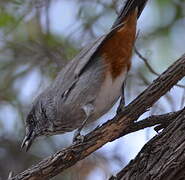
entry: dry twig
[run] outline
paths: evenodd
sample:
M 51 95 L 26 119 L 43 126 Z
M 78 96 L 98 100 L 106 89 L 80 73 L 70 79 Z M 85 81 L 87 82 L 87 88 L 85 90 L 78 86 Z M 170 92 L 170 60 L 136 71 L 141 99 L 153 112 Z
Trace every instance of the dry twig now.
M 139 58 L 144 61 L 145 64 L 147 68 L 148 68 L 151 73 L 157 76 L 161 75 L 160 74 L 156 72 L 153 68 L 149 63 L 147 58 L 146 58 L 138 51 L 136 47 L 135 46 L 135 51 Z M 180 84 L 179 84 L 174 85 L 181 88 L 185 88 L 185 86 Z

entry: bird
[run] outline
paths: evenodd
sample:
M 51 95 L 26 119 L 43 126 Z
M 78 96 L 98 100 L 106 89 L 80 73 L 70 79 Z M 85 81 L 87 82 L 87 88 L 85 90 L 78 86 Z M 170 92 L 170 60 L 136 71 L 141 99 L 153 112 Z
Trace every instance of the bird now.
M 58 74 L 49 87 L 46 88 L 34 101 L 25 121 L 26 131 L 21 147 L 26 149 L 28 151 L 34 140 L 40 136 L 49 136 L 66 133 L 78 129 L 74 134 L 73 141 L 77 140 L 81 135 L 80 133 L 83 127 L 88 124 L 95 121 L 110 110 L 122 95 L 122 103 L 124 100 L 124 82 L 131 65 L 131 60 L 132 52 L 136 37 L 136 32 L 137 20 L 141 14 L 146 4 L 147 0 L 126 0 L 126 1 L 117 18 L 108 33 L 100 37 L 80 51 L 80 53 L 71 60 Z

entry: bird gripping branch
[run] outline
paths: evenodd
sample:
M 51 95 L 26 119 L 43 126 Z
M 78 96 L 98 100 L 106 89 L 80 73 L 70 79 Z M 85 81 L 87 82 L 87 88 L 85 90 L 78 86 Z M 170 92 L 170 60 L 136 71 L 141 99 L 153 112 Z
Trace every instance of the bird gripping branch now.
M 131 59 L 132 51 L 136 36 L 136 29 L 137 21 L 147 1 L 148 0 L 126 0 L 125 4 L 113 25 L 110 32 L 96 40 L 96 41 L 85 48 L 59 72 L 56 78 L 50 86 L 46 89 L 36 98 L 28 115 L 26 121 L 26 135 L 22 143 L 22 147 L 26 146 L 27 151 L 36 137 L 43 135 L 52 135 L 64 133 L 78 129 L 75 138 L 79 137 L 81 129 L 87 124 L 96 120 L 110 110 L 110 109 L 116 102 L 122 94 L 124 89 L 122 88 L 128 71 L 129 71 L 131 64 Z

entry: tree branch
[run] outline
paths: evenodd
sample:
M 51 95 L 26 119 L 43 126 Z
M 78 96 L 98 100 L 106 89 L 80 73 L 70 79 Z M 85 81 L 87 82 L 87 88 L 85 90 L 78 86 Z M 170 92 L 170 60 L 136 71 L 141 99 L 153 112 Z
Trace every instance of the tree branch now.
M 114 177 L 113 176 L 108 180 L 117 180 L 136 179 L 149 180 L 147 179 L 154 180 L 156 179 L 161 180 L 179 180 L 185 178 L 185 154 L 184 156 L 185 148 L 185 137 L 184 133 L 185 125 L 185 107 L 181 112 L 166 129 L 156 136 L 149 141 L 142 149 L 139 153 L 134 160 L 133 160 Z
M 159 125 L 155 127 L 158 127 L 157 129 L 158 130 L 158 128 L 160 128 L 159 131 L 162 128 L 166 128 L 183 110 L 179 110 L 179 111 L 169 113 L 161 115 L 153 115 L 149 117 L 139 121 L 139 122 L 132 123 L 132 124 L 128 126 L 128 128 L 124 130 L 120 136 L 121 137 L 130 133 L 138 131 L 145 128 L 151 127 L 157 125 Z M 156 128 L 153 128 L 155 129 L 156 129 Z
M 78 161 L 83 159 L 93 152 L 101 147 L 108 142 L 112 141 L 118 138 L 123 135 L 125 131 L 128 131 L 128 127 L 132 126 L 133 122 L 137 120 L 141 114 L 142 115 L 145 112 L 162 96 L 168 91 L 180 80 L 185 76 L 185 55 L 184 55 L 178 60 L 163 73 L 144 91 L 134 100 L 128 105 L 124 108 L 122 112 L 115 117 L 104 124 L 100 127 L 97 128 L 85 136 L 83 143 L 76 144 L 69 147 L 60 151 L 49 157 L 43 160 L 36 165 L 35 165 L 21 173 L 11 178 L 11 180 L 30 180 L 37 179 L 41 177 L 44 179 L 53 177 L 58 174 L 65 169 L 74 165 Z

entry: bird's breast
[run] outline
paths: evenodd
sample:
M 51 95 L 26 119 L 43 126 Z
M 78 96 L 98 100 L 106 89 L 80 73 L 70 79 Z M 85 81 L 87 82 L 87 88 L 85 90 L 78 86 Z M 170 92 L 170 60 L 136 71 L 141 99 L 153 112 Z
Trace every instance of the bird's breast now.
M 104 114 L 114 105 L 121 95 L 121 93 L 122 85 L 125 79 L 127 72 L 126 68 L 125 70 L 123 70 L 121 74 L 115 78 L 112 78 L 111 74 L 109 73 L 106 74 L 104 82 L 102 84 L 99 92 L 94 103 L 95 109 L 95 113 L 100 116 Z

